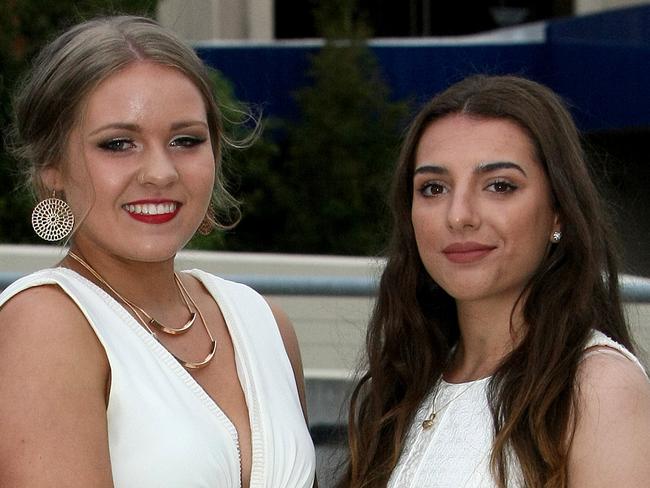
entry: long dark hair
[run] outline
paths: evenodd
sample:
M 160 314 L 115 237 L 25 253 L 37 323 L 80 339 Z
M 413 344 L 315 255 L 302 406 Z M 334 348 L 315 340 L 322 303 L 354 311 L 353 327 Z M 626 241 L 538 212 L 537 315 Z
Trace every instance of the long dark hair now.
M 384 487 L 400 456 L 406 432 L 419 405 L 441 375 L 459 335 L 455 301 L 429 277 L 418 254 L 411 219 L 414 157 L 422 133 L 433 121 L 457 112 L 479 118 L 511 120 L 528 132 L 538 160 L 547 173 L 563 232 L 562 240 L 546 256 L 524 291 L 523 318 L 526 325 L 522 341 L 501 363 L 489 382 L 488 395 L 495 431 L 491 461 L 497 485 L 505 488 L 513 452 L 521 468 L 526 487 L 565 487 L 567 483 L 567 459 L 576 417 L 576 371 L 591 329 L 599 329 L 632 351 L 630 336 L 622 312 L 618 289 L 617 260 L 611 238 L 613 232 L 600 196 L 589 173 L 575 124 L 558 96 L 538 83 L 514 76 L 474 76 L 457 83 L 431 100 L 417 115 L 407 132 L 392 184 L 391 202 L 393 226 L 386 268 L 381 279 L 378 297 L 367 333 L 365 372 L 353 392 L 349 418 L 349 463 L 339 487 Z

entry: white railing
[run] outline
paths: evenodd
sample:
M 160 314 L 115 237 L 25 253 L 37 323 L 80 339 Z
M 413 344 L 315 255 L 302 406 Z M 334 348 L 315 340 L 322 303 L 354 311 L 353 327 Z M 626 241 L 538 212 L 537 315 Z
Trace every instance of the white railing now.
M 246 284 L 264 295 L 293 296 L 375 296 L 378 286 L 378 278 L 369 277 L 329 276 L 259 275 L 251 274 L 228 274 L 221 277 Z M 650 303 L 650 279 L 631 275 L 620 275 L 620 290 L 623 301 L 627 303 Z M 11 283 L 25 274 L 17 272 L 0 272 L 0 289 L 3 289 Z

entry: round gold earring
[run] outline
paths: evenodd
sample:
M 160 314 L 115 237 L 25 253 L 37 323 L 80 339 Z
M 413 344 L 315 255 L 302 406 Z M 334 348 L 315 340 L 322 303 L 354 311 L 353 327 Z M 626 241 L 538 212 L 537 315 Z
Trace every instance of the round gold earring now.
M 36 234 L 42 239 L 46 241 L 58 241 L 68 236 L 74 227 L 74 216 L 69 205 L 63 200 L 56 197 L 56 191 L 53 190 L 51 198 L 45 199 L 38 203 L 32 212 L 31 219 L 32 226 Z
M 208 209 L 204 218 L 197 230 L 198 233 L 204 236 L 211 234 L 215 227 L 215 215 L 213 210 L 211 206 Z

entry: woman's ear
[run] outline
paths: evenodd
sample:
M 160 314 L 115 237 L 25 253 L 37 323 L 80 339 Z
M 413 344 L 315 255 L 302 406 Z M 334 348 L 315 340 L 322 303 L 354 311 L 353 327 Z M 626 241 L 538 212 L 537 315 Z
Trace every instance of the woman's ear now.
M 553 228 L 553 232 L 562 232 L 562 223 L 558 212 L 556 211 L 554 214 Z
M 562 229 L 561 231 L 562 226 L 557 212 L 555 212 L 552 230 L 549 241 L 553 244 L 559 243 L 562 237 Z
M 41 169 L 39 174 L 40 184 L 44 191 L 50 193 L 53 191 L 61 191 L 63 188 L 63 179 L 61 170 L 58 164 L 48 164 L 45 168 Z

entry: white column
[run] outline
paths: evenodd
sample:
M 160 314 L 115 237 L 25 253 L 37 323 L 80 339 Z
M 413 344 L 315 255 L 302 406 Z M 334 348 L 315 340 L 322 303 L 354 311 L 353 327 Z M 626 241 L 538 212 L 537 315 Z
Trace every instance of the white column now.
M 247 12 L 248 38 L 258 40 L 270 40 L 274 39 L 274 0 L 240 0 L 247 5 Z
M 650 0 L 574 0 L 574 11 L 576 15 L 582 14 L 593 13 L 600 11 L 637 5 L 650 4 Z
M 215 4 L 219 0 L 162 0 L 158 3 L 157 14 L 157 19 L 163 25 L 173 30 L 188 41 L 194 41 L 214 38 L 217 34 L 213 20 L 213 12 Z
M 273 0 L 161 0 L 158 5 L 157 17 L 159 22 L 163 25 L 173 29 L 188 41 L 194 41 L 216 39 L 241 39 L 272 40 L 274 32 L 273 11 Z

